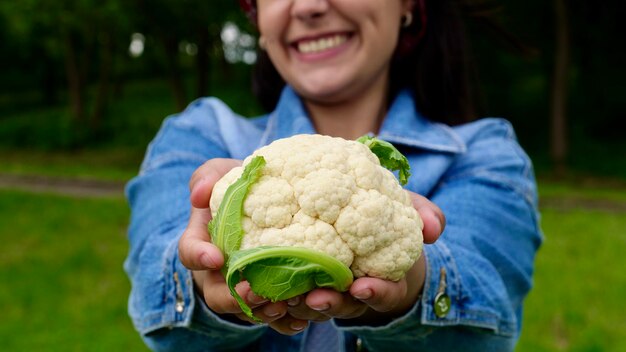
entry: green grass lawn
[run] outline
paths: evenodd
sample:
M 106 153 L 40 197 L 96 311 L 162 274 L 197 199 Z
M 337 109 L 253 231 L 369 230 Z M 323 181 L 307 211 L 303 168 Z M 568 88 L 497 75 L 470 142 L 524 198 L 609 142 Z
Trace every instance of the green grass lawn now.
M 535 286 L 526 303 L 523 329 L 518 351 L 626 351 L 626 317 L 623 301 L 626 294 L 626 276 L 623 269 L 626 265 L 626 191 L 622 180 L 587 179 L 576 182 L 540 182 L 539 187 L 542 200 L 542 227 L 546 239 L 536 258 Z
M 34 175 L 55 178 L 70 178 L 124 182 L 137 175 L 144 154 L 144 150 L 107 149 L 103 150 L 84 150 L 72 152 L 64 151 L 20 150 L 0 150 L 0 173 L 19 176 L 30 176 Z
M 591 211 L 580 209 L 565 210 L 543 209 L 543 229 L 545 233 L 545 243 L 538 255 L 536 263 L 535 286 L 528 298 L 525 310 L 524 325 L 519 351 L 626 351 L 626 313 L 624 302 L 626 294 L 626 275 L 623 269 L 626 265 L 626 213 Z
M 5 191 L 0 191 L 0 251 L 0 298 L 4 314 L 0 322 L 0 339 L 3 351 L 45 350 L 50 351 L 139 351 L 145 348 L 126 315 L 126 301 L 130 285 L 121 267 L 127 251 L 125 235 L 129 212 L 123 199 L 80 199 L 49 195 Z M 542 225 L 547 239 L 538 254 L 534 289 L 527 300 L 523 332 L 518 351 L 626 351 L 626 319 L 623 301 L 626 294 L 625 256 L 626 242 L 626 214 L 620 209 L 613 211 L 609 201 L 605 210 L 588 210 L 583 207 L 555 208 L 542 208 Z M 542 193 L 550 197 L 575 197 L 577 206 L 585 203 L 580 200 L 606 197 L 613 202 L 624 202 L 623 193 L 615 192 L 611 195 L 591 190 L 575 190 L 555 183 L 541 187 Z
M 2 318 L 0 322 L 0 346 L 3 351 L 139 351 L 144 349 L 142 341 L 134 331 L 126 312 L 126 299 L 130 286 L 123 272 L 122 264 L 127 252 L 125 233 L 128 215 L 127 207 L 123 199 L 75 199 L 64 197 L 0 191 L 0 281 L 0 301 L 2 305 Z

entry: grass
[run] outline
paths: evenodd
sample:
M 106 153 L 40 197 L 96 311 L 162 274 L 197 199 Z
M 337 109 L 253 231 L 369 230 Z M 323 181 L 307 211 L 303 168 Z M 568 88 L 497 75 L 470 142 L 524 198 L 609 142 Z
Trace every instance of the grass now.
M 126 299 L 130 286 L 121 266 L 127 252 L 125 233 L 128 211 L 123 199 L 75 199 L 59 196 L 31 194 L 0 190 L 0 240 L 2 244 L 0 251 L 0 300 L 3 304 L 2 318 L 0 322 L 0 339 L 3 351 L 26 351 L 30 350 L 61 351 L 111 351 L 115 350 L 138 351 L 145 349 L 138 335 L 134 332 L 126 313 Z
M 0 150 L 0 159 L 2 163 L 0 167 L 0 173 L 22 176 L 38 175 L 48 177 L 89 179 L 125 182 L 137 174 L 143 155 L 143 151 L 122 149 L 107 149 L 105 150 L 83 150 L 70 152 L 66 151 L 20 150 Z
M 125 304 L 130 286 L 121 266 L 127 251 L 125 235 L 129 211 L 123 199 L 82 199 L 0 190 L 0 223 L 9 225 L 0 227 L 0 278 L 5 284 L 0 287 L 0 301 L 5 302 L 0 327 L 0 340 L 5 351 L 39 350 L 54 351 L 144 350 L 144 346 L 127 317 Z M 611 351 L 626 350 L 626 322 L 623 309 L 623 298 L 626 293 L 626 277 L 622 270 L 626 263 L 622 253 L 626 245 L 626 215 L 621 211 L 596 211 L 582 207 L 552 208 L 542 208 L 542 225 L 546 240 L 536 259 L 535 286 L 526 303 L 523 332 L 517 351 Z M 553 183 L 541 184 L 542 196 L 583 199 L 611 196 L 608 192 Z M 624 192 L 613 191 L 612 202 L 625 202 Z
M 626 214 L 574 209 L 570 211 L 550 209 L 542 209 L 543 227 L 546 240 L 536 260 L 535 287 L 528 298 L 525 309 L 524 328 L 518 351 L 626 351 L 626 323 L 623 300 L 626 290 L 626 277 L 623 270 L 626 264 L 623 254 L 626 243 Z
M 523 331 L 517 351 L 617 351 L 626 350 L 626 322 L 623 309 L 623 297 L 626 292 L 626 277 L 622 269 L 626 264 L 623 254 L 626 243 L 626 193 L 621 182 L 613 180 L 603 184 L 595 180 L 573 183 L 540 182 L 540 197 L 545 200 L 560 199 L 559 206 L 553 208 L 548 201 L 542 208 L 542 228 L 546 239 L 536 258 L 535 285 L 526 302 Z
M 564 197 L 568 198 L 587 199 L 600 199 L 608 201 L 622 202 L 626 202 L 626 182 L 618 179 L 611 180 L 605 179 L 581 179 L 583 180 L 560 181 L 540 180 L 539 187 L 539 191 L 542 198 Z

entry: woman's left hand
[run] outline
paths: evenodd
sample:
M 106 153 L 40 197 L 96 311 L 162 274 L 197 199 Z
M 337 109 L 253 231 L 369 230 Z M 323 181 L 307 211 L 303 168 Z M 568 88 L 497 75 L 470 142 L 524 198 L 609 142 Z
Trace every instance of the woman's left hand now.
M 291 335 L 304 328 L 311 321 L 321 321 L 333 318 L 342 319 L 352 319 L 355 324 L 370 324 L 387 321 L 405 314 L 412 308 L 421 294 L 425 279 L 426 269 L 426 262 L 423 254 L 402 279 L 396 282 L 368 277 L 363 277 L 354 281 L 348 292 L 341 293 L 330 289 L 318 288 L 304 295 L 293 298 L 287 302 L 287 314 L 269 325 L 274 329 L 282 333 Z M 424 223 L 423 235 L 425 244 L 432 244 L 439 238 L 445 226 L 445 217 L 439 208 L 427 199 L 409 191 L 414 206 L 420 214 Z

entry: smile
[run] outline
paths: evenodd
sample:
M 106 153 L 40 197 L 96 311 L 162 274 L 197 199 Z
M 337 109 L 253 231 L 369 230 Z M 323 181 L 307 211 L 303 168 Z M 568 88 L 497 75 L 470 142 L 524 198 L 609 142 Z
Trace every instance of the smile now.
M 339 34 L 331 36 L 320 38 L 312 40 L 301 41 L 297 43 L 296 47 L 298 51 L 305 54 L 316 53 L 322 52 L 339 46 L 347 41 L 348 36 L 344 34 Z

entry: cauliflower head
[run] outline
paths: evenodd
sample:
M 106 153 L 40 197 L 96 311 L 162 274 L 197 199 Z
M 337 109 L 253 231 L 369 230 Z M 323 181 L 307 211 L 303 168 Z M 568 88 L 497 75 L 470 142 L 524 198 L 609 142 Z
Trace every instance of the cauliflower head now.
M 243 203 L 241 222 L 244 233 L 241 242 L 241 250 L 265 246 L 301 247 L 325 253 L 335 258 L 350 268 L 355 277 L 369 276 L 397 281 L 402 278 L 421 253 L 423 222 L 412 204 L 409 194 L 403 190 L 393 173 L 381 165 L 378 157 L 365 144 L 340 138 L 318 135 L 298 135 L 278 140 L 257 150 L 243 162 L 242 166 L 233 169 L 217 182 L 212 192 L 210 207 L 215 218 L 228 188 L 240 178 L 245 167 L 257 156 L 265 158 L 265 165 L 260 172 L 259 177 L 250 187 Z

